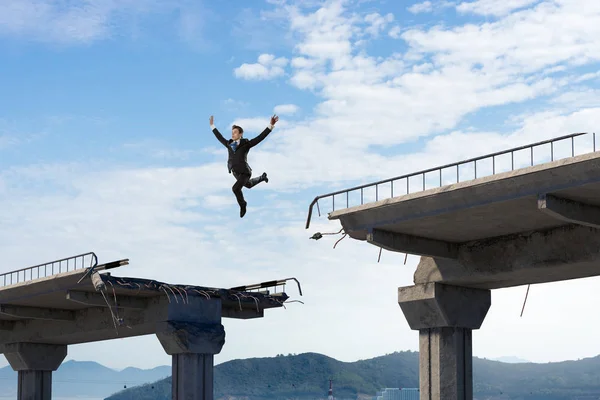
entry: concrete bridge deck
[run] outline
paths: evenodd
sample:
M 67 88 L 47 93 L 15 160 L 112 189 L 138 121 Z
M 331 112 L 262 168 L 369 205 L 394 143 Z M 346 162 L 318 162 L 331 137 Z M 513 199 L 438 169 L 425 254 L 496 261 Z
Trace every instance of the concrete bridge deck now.
M 98 292 L 89 277 L 78 283 L 87 270 L 75 270 L 38 279 L 23 282 L 0 288 L 0 352 L 2 344 L 18 341 L 67 345 L 118 338 L 154 334 L 158 322 L 166 320 L 170 304 L 187 307 L 191 298 L 202 298 L 219 300 L 221 305 L 221 316 L 225 318 L 247 319 L 264 317 L 264 309 L 281 307 L 288 297 L 285 293 L 267 294 L 201 286 L 169 284 L 148 279 L 117 277 L 106 273 L 100 275 L 106 289 Z M 113 316 L 123 320 L 115 326 Z
M 349 236 L 361 240 L 367 240 L 367 233 L 374 229 L 439 240 L 451 243 L 461 243 L 512 234 L 558 227 L 576 221 L 568 221 L 551 212 L 559 203 L 539 204 L 540 196 L 545 194 L 591 206 L 600 206 L 600 153 L 592 153 L 454 184 L 335 211 L 329 215 L 329 219 L 339 220 Z M 593 223 L 600 226 L 600 217 Z M 567 207 L 563 201 L 559 207 Z M 576 211 L 584 213 L 580 206 Z M 572 214 L 576 208 L 570 207 Z
M 600 227 L 600 152 L 595 152 L 485 177 L 335 211 L 329 214 L 330 220 L 339 220 L 350 237 L 390 250 L 424 256 L 415 274 L 415 283 L 441 282 L 470 287 L 490 289 L 534 283 L 548 282 L 600 275 L 600 236 L 596 229 Z

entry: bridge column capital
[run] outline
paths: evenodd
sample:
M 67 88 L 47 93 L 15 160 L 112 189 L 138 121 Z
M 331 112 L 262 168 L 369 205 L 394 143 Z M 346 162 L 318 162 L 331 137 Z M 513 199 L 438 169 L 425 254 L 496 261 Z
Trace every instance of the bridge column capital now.
M 9 343 L 1 346 L 3 353 L 13 370 L 18 371 L 18 387 L 17 400 L 24 400 L 35 399 L 42 400 L 51 400 L 52 388 L 52 373 L 58 369 L 67 355 L 67 345 L 62 345 L 20 342 L 18 343 Z
M 67 345 L 62 345 L 35 343 L 21 343 L 10 343 L 2 346 L 2 350 L 7 360 L 14 371 L 56 371 L 62 363 L 67 355 Z
M 491 290 L 467 288 L 443 284 L 433 282 L 398 288 L 398 302 L 404 314 L 411 329 L 416 330 L 432 328 L 454 327 L 458 328 L 479 329 L 483 322 L 491 305 Z
M 422 399 L 435 400 L 473 400 L 472 360 L 472 329 L 479 329 L 491 305 L 491 290 L 474 289 L 435 283 L 428 283 L 398 288 L 398 301 L 411 329 L 419 330 L 420 384 L 420 394 Z
M 156 334 L 166 353 L 172 356 L 172 400 L 213 400 L 214 362 L 214 355 L 220 353 L 225 341 L 225 329 L 221 323 L 222 315 L 222 308 L 220 299 L 207 299 L 195 297 L 189 297 L 187 303 L 170 303 L 166 320 L 158 322 L 156 326 Z

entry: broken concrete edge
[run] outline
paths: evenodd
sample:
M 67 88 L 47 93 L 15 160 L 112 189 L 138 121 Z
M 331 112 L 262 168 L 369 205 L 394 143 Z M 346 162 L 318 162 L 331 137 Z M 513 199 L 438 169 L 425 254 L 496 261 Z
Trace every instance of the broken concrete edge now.
M 170 301 L 178 302 L 179 301 L 186 302 L 189 296 L 200 296 L 208 299 L 213 298 L 217 298 L 221 299 L 223 308 L 244 309 L 254 308 L 258 311 L 270 308 L 274 308 L 283 307 L 285 302 L 290 298 L 285 292 L 273 294 L 267 294 L 256 292 L 245 292 L 222 288 L 209 287 L 193 285 L 171 284 L 150 279 L 126 277 L 117 277 L 107 274 L 99 274 L 102 280 L 106 286 L 106 290 L 110 292 L 109 286 L 130 290 L 133 292 L 146 291 L 165 294 Z
M 329 220 L 341 220 L 342 217 L 372 209 L 388 206 L 401 202 L 434 196 L 442 192 L 446 192 L 458 190 L 468 187 L 495 181 L 510 179 L 519 176 L 526 175 L 538 172 L 585 161 L 600 158 L 600 151 L 583 154 L 578 156 L 565 158 L 549 162 L 485 176 L 478 178 L 446 185 L 398 196 L 393 197 L 356 206 L 336 210 L 327 214 Z
M 219 354 L 224 346 L 226 333 L 224 327 L 221 323 L 204 323 L 189 321 L 162 321 L 157 324 L 156 335 L 165 351 L 168 355 L 172 355 L 185 353 L 208 354 Z

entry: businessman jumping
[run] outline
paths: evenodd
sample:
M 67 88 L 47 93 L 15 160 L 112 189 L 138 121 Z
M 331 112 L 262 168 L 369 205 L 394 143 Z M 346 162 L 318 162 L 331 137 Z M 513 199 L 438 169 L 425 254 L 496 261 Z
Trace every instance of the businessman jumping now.
M 263 172 L 261 176 L 252 178 L 252 170 L 247 161 L 247 156 L 250 149 L 264 140 L 273 129 L 278 120 L 278 116 L 274 115 L 270 120 L 270 124 L 261 134 L 250 140 L 243 137 L 243 129 L 237 125 L 232 125 L 232 130 L 231 139 L 226 140 L 214 125 L 214 118 L 210 115 L 210 124 L 212 131 L 217 139 L 228 149 L 228 160 L 227 164 L 229 173 L 232 173 L 236 181 L 232 188 L 234 194 L 240 207 L 240 217 L 245 216 L 247 203 L 244 198 L 242 191 L 243 186 L 249 189 L 263 181 L 268 183 L 268 178 L 266 172 Z

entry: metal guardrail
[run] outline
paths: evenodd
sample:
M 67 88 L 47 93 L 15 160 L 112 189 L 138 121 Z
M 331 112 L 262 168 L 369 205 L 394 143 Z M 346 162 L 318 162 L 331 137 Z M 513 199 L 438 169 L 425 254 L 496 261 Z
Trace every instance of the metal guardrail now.
M 469 179 L 477 179 L 477 162 L 492 158 L 492 175 L 496 173 L 496 158 L 505 155 L 511 154 L 511 171 L 515 169 L 515 152 L 523 150 L 530 150 L 530 166 L 534 166 L 534 148 L 540 146 L 550 144 L 550 161 L 555 161 L 554 150 L 554 146 L 557 141 L 570 140 L 571 144 L 571 157 L 575 157 L 575 138 L 581 136 L 591 134 L 588 132 L 580 132 L 554 138 L 506 150 L 468 159 L 453 163 L 383 180 L 354 187 L 318 196 L 310 203 L 306 225 L 306 229 L 309 228 L 312 216 L 313 208 L 316 204 L 319 216 L 321 216 L 319 204 L 319 200 L 332 197 L 332 211 L 335 211 L 335 195 L 346 194 L 346 208 L 349 208 L 349 193 L 360 190 L 360 205 L 364 205 L 364 189 L 375 187 L 375 201 L 380 201 L 379 185 L 391 183 L 390 199 L 394 197 L 394 182 L 400 180 L 406 180 L 406 194 L 410 193 L 410 178 L 422 176 L 422 182 L 421 191 L 425 191 L 426 181 L 426 174 L 434 172 L 439 172 L 439 187 L 443 186 L 442 171 L 448 168 L 456 168 L 456 183 L 460 182 L 459 166 L 467 164 L 474 163 L 474 178 Z M 592 135 L 592 147 L 594 153 L 596 150 L 596 138 L 595 131 Z
M 6 286 L 54 275 L 79 269 L 89 268 L 97 265 L 98 261 L 96 254 L 92 251 L 74 256 L 53 261 L 1 274 L 0 275 L 0 285 Z M 87 258 L 89 261 L 89 265 L 85 266 Z
M 278 294 L 277 289 L 280 285 L 282 292 L 285 292 L 285 286 L 288 281 L 292 280 L 296 282 L 299 292 L 300 296 L 302 296 L 302 290 L 299 282 L 295 277 L 271 281 L 256 284 L 246 285 L 230 288 L 230 290 L 234 290 L 244 292 L 252 292 L 254 291 L 266 294 L 270 293 L 270 289 L 275 290 L 273 291 Z

